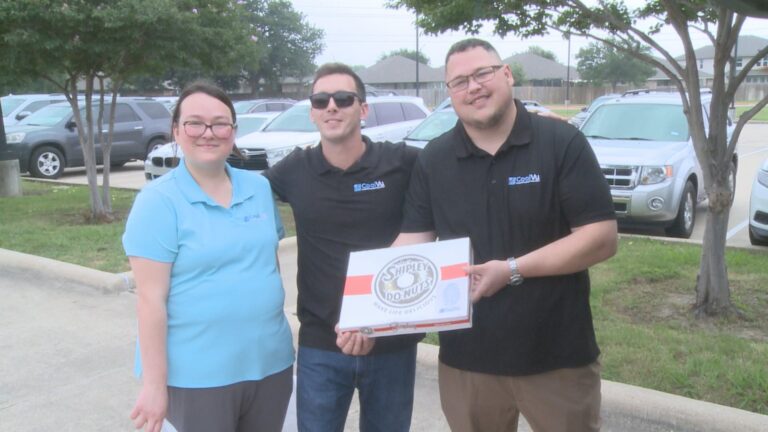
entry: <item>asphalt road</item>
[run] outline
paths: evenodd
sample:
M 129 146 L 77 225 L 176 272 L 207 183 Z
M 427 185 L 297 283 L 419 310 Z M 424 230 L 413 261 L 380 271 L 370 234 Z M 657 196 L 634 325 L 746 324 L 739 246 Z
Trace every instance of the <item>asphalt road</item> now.
M 753 123 L 746 126 L 743 130 L 738 143 L 739 163 L 737 178 L 737 191 L 730 215 L 727 237 L 727 245 L 737 247 L 749 246 L 748 227 L 749 198 L 753 181 L 762 161 L 768 157 L 768 123 Z M 140 189 L 146 182 L 143 171 L 143 162 L 131 162 L 122 167 L 111 169 L 110 181 L 112 186 L 135 189 Z M 696 216 L 696 224 L 690 241 L 701 243 L 708 214 L 706 201 L 698 204 Z M 84 168 L 67 169 L 58 181 L 77 184 L 87 184 Z M 622 232 L 655 236 L 664 236 L 663 229 L 622 229 Z

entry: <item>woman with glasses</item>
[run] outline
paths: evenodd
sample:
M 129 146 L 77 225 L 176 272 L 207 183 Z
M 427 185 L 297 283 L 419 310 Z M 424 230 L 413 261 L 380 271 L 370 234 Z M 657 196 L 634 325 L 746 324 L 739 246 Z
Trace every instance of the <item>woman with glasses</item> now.
M 160 431 L 165 417 L 179 432 L 200 431 L 281 431 L 292 388 L 292 367 L 294 356 L 291 332 L 283 311 L 284 293 L 277 265 L 278 241 L 283 232 L 267 180 L 258 174 L 230 167 L 225 160 L 235 149 L 236 114 L 231 101 L 222 90 L 210 84 L 199 82 L 187 87 L 180 96 L 172 117 L 172 135 L 183 151 L 184 157 L 177 168 L 146 186 L 137 197 L 127 221 L 123 242 L 137 285 L 138 342 L 136 372 L 142 376 L 142 387 L 131 415 L 137 429 Z

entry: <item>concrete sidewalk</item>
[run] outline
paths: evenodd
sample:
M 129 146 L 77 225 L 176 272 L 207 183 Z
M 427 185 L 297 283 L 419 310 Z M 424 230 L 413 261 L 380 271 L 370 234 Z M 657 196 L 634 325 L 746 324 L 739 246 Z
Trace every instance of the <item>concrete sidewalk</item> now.
M 0 431 L 133 431 L 128 416 L 140 386 L 132 374 L 135 337 L 135 295 L 132 290 L 130 275 L 107 273 L 33 256 L 0 249 L 0 353 Z M 768 416 L 603 380 L 603 431 L 713 431 L 768 431 Z M 437 381 L 437 347 L 420 344 L 417 368 L 416 401 L 412 431 L 449 431 L 440 409 Z M 286 311 L 295 334 L 298 327 L 295 315 L 295 294 L 296 249 L 294 237 L 281 241 L 280 259 L 286 291 Z M 355 403 L 350 411 L 346 431 L 356 431 L 359 411 Z M 521 431 L 531 430 L 523 424 Z

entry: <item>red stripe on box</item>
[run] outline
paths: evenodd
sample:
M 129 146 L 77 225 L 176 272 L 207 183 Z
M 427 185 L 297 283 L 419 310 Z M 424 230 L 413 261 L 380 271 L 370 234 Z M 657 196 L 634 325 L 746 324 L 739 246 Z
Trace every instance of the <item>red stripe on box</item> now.
M 372 287 L 373 275 L 364 275 L 360 276 L 347 276 L 344 289 L 344 295 L 366 295 L 372 293 Z
M 445 280 L 461 278 L 468 276 L 467 275 L 464 269 L 468 266 L 467 263 L 462 263 L 453 265 L 441 267 L 441 280 Z

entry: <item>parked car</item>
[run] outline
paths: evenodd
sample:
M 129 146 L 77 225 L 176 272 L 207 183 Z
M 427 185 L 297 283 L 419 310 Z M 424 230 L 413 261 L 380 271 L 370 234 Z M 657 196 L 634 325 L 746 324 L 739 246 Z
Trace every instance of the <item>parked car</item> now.
M 450 102 L 450 98 L 446 98 L 428 117 L 417 126 L 404 138 L 404 142 L 409 145 L 420 148 L 424 148 L 428 142 L 449 130 L 456 124 L 458 118 Z M 521 101 L 529 112 L 541 113 L 552 112 L 544 106 L 541 106 L 537 101 Z
M 237 114 L 241 114 L 263 112 L 282 112 L 294 105 L 296 101 L 291 99 L 279 98 L 274 98 L 272 99 L 265 99 L 243 100 L 234 102 L 235 111 Z
M 53 103 L 66 102 L 66 97 L 62 94 L 23 94 L 19 95 L 10 95 L 0 98 L 0 104 L 2 108 L 3 117 L 3 121 L 6 127 L 14 125 L 38 110 Z
M 569 123 L 573 124 L 574 126 L 579 127 L 583 124 L 584 120 L 598 107 L 607 101 L 622 96 L 618 94 L 608 94 L 596 98 L 588 105 L 590 106 L 585 107 L 578 113 L 569 119 Z
M 768 246 L 768 158 L 762 164 L 756 175 L 755 179 L 752 186 L 750 201 L 749 222 L 749 236 L 751 244 L 756 245 Z
M 163 175 L 173 168 L 177 166 L 183 153 L 180 147 L 175 144 L 175 141 L 161 146 L 150 153 L 145 161 L 145 177 L 148 181 L 154 179 Z M 237 124 L 236 139 L 248 134 L 261 130 L 274 118 L 280 113 L 275 112 L 261 112 L 263 113 L 242 114 L 237 116 Z M 229 163 L 240 168 L 243 164 L 242 159 L 236 158 L 232 158 Z
M 173 112 L 173 110 L 178 100 L 178 96 L 156 96 L 151 98 L 161 103 L 167 108 L 169 112 Z
M 18 154 L 21 172 L 28 172 L 34 177 L 54 179 L 59 177 L 66 167 L 84 166 L 84 158 L 72 109 L 69 102 L 48 105 L 29 116 L 16 125 L 6 128 L 6 138 L 9 150 Z M 111 165 L 118 166 L 135 159 L 143 160 L 151 150 L 167 141 L 171 113 L 160 103 L 148 98 L 119 98 L 116 109 L 111 156 Z M 96 156 L 98 165 L 102 163 L 102 154 L 100 144 L 96 141 Z M 108 126 L 106 116 L 101 130 L 107 132 Z M 81 108 L 81 117 L 85 119 L 85 109 Z M 107 104 L 104 112 L 108 113 L 111 105 Z M 97 111 L 92 115 L 97 119 Z
M 695 224 L 695 212 L 697 203 L 705 199 L 702 171 L 695 153 L 681 99 L 678 93 L 655 92 L 641 91 L 606 101 L 588 116 L 581 129 L 591 144 L 610 187 L 616 213 L 620 224 L 627 225 L 657 225 L 665 228 L 667 235 L 685 238 L 690 237 Z M 711 93 L 702 92 L 703 112 L 706 126 L 711 97 Z M 738 158 L 734 153 L 731 182 L 734 186 Z M 728 138 L 732 135 L 733 124 L 729 119 Z
M 310 106 L 309 100 L 303 100 L 277 116 L 264 130 L 242 137 L 238 142 L 238 146 L 247 157 L 245 169 L 264 170 L 278 162 L 297 147 L 308 147 L 318 143 L 320 139 L 320 134 L 309 116 Z M 367 118 L 362 121 L 362 133 L 374 141 L 402 141 L 409 132 L 430 113 L 421 98 L 406 96 L 366 97 L 369 109 Z

